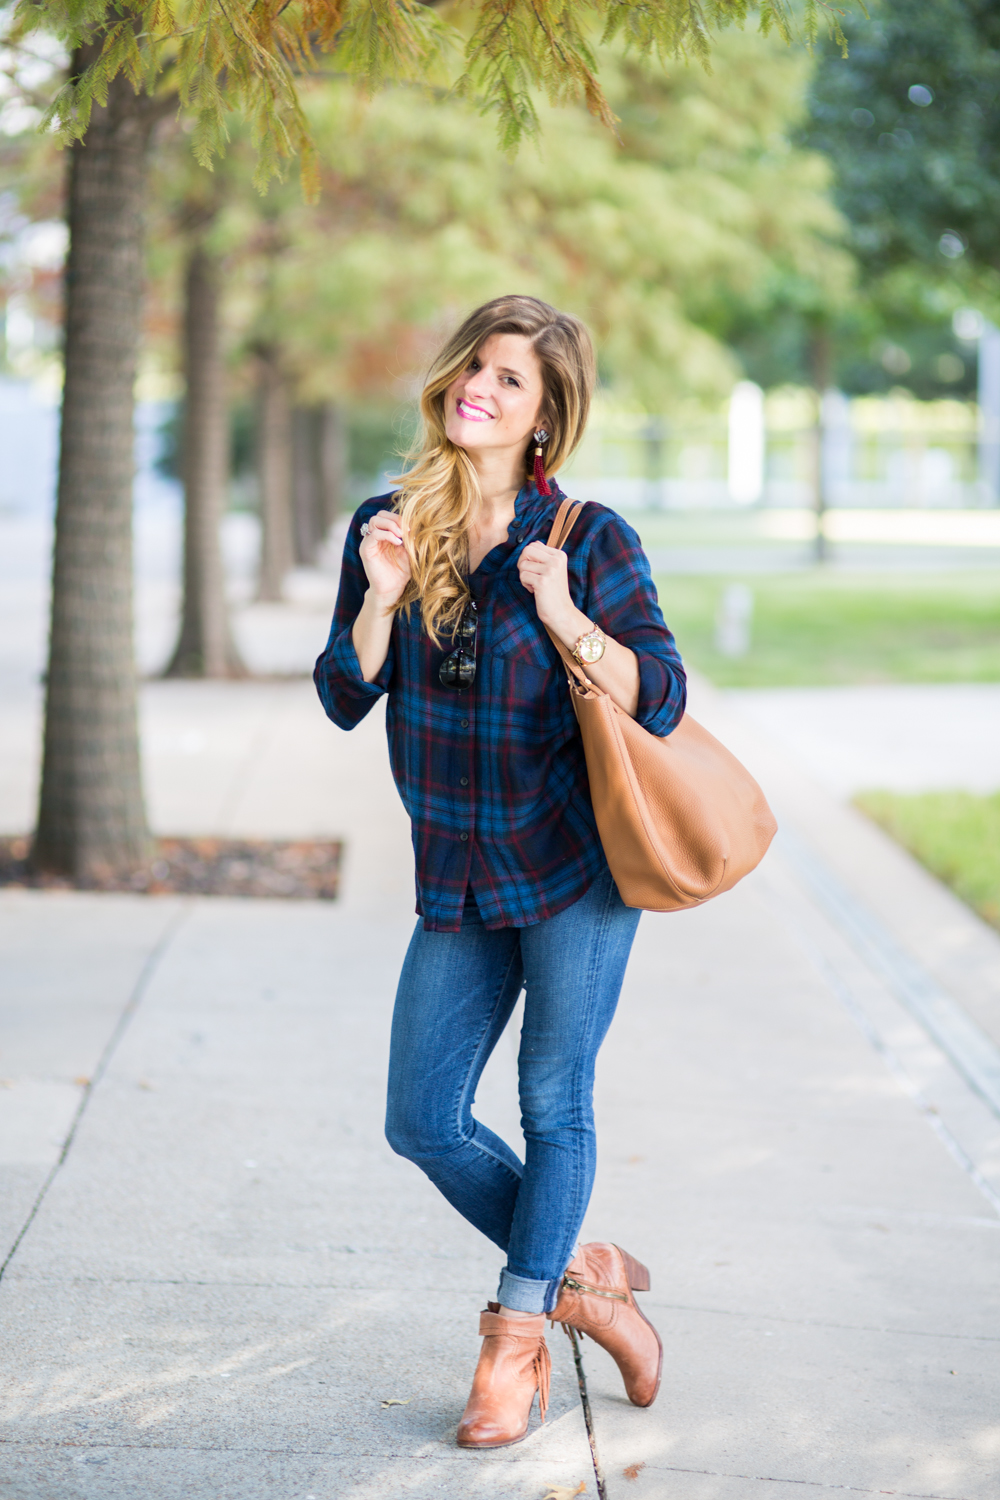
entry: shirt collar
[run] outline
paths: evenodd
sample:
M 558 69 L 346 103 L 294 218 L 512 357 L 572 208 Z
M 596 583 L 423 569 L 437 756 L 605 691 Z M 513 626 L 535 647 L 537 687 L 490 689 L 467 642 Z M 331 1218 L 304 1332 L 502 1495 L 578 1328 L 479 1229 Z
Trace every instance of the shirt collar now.
M 519 553 L 521 546 L 539 538 L 530 534 L 538 531 L 548 514 L 552 513 L 564 497 L 554 480 L 549 480 L 551 494 L 547 497 L 539 494 L 537 486 L 533 480 L 525 484 L 516 497 L 514 518 L 509 526 L 507 543 L 501 543 L 486 556 L 473 576 L 472 589 L 474 597 L 481 597 L 486 580 L 513 563 Z
M 510 528 L 512 535 L 529 528 L 533 529 L 544 516 L 561 502 L 564 496 L 555 479 L 550 479 L 549 484 L 552 493 L 547 497 L 540 494 L 537 485 L 532 479 L 519 491 L 515 504 L 515 516 Z

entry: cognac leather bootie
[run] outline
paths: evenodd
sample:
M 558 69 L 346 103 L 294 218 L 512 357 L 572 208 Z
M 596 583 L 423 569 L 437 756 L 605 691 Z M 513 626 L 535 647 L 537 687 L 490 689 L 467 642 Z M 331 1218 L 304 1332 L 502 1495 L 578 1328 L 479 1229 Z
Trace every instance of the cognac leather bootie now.
M 457 1435 L 457 1445 L 468 1448 L 493 1448 L 513 1444 L 523 1439 L 527 1432 L 534 1395 L 538 1390 L 540 1413 L 543 1423 L 548 1403 L 550 1372 L 550 1358 L 544 1336 L 545 1314 L 517 1319 L 499 1315 L 499 1304 L 491 1302 L 480 1317 L 480 1332 L 483 1343 L 468 1402 Z
M 657 1332 L 638 1307 L 632 1292 L 649 1290 L 650 1282 L 647 1268 L 613 1244 L 595 1242 L 584 1245 L 567 1268 L 556 1308 L 549 1316 L 580 1331 L 610 1353 L 618 1365 L 630 1402 L 641 1407 L 651 1406 L 658 1392 L 662 1368 L 662 1346 Z

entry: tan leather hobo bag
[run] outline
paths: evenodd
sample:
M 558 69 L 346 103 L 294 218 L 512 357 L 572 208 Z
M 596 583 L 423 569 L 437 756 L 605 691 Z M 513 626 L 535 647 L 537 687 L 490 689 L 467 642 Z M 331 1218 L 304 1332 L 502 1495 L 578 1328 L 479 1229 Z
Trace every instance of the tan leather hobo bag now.
M 740 762 L 688 713 L 668 736 L 658 737 L 645 730 L 590 681 L 565 646 L 549 631 L 566 669 L 570 693 L 581 732 L 597 826 L 610 869 L 626 906 L 654 911 L 672 911 L 697 905 L 730 889 L 760 862 L 776 831 L 777 823 L 758 784 Z M 549 546 L 563 547 L 583 504 L 566 499 L 560 506 L 548 540 Z

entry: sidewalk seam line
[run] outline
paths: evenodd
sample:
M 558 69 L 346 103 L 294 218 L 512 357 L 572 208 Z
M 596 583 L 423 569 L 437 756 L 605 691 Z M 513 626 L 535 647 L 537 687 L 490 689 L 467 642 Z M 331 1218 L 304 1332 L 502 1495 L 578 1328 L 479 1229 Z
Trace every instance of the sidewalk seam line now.
M 930 973 L 918 959 L 898 942 L 864 901 L 852 893 L 800 836 L 784 828 L 779 835 L 779 848 L 805 882 L 819 907 L 865 962 L 941 1048 L 980 1098 L 1000 1118 L 1000 1050 L 954 997 Z
M 895 956 L 915 972 L 925 989 L 966 1024 L 974 1042 L 987 1050 L 987 1071 L 995 1061 L 1000 1076 L 1000 1053 L 954 1000 L 894 940 L 862 902 L 853 897 L 827 869 L 824 863 L 794 834 L 783 833 L 781 850 L 794 870 L 804 877 L 818 913 L 852 946 L 872 975 L 888 988 L 952 1064 L 963 1083 L 995 1113 L 1000 1114 L 1000 1095 L 993 1097 L 978 1084 L 949 1041 L 947 1026 L 942 1037 L 912 995 L 906 977 L 894 965 Z M 885 1042 L 850 983 L 820 948 L 786 918 L 787 927 L 827 988 L 833 994 L 957 1165 L 971 1180 L 1000 1219 L 1000 1196 L 941 1118 L 893 1050 Z
M 100 1083 L 123 1036 L 162 958 L 183 922 L 193 909 L 194 903 L 189 897 L 180 906 L 143 962 L 124 1007 L 99 1058 L 92 1075 L 82 1090 L 81 1097 L 59 1154 L 45 1178 L 25 1221 L 0 1267 L 0 1283 L 40 1209 L 56 1177 L 67 1159 L 95 1088 Z
M 1000 1196 L 980 1171 L 907 1071 L 901 1061 L 884 1041 L 846 982 L 829 961 L 808 939 L 800 936 L 802 944 L 820 974 L 884 1064 L 901 1089 L 906 1094 L 957 1164 L 970 1178 L 1000 1218 Z

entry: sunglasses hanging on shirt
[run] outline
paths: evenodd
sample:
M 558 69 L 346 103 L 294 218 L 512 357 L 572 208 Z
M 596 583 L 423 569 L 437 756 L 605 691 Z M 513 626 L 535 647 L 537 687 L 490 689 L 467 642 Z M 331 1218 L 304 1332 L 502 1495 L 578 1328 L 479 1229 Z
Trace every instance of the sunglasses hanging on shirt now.
M 438 670 L 439 680 L 443 686 L 461 690 L 471 687 L 476 678 L 476 643 L 478 624 L 477 604 L 470 600 L 453 634 L 453 639 L 459 643 L 456 649 L 443 659 Z

